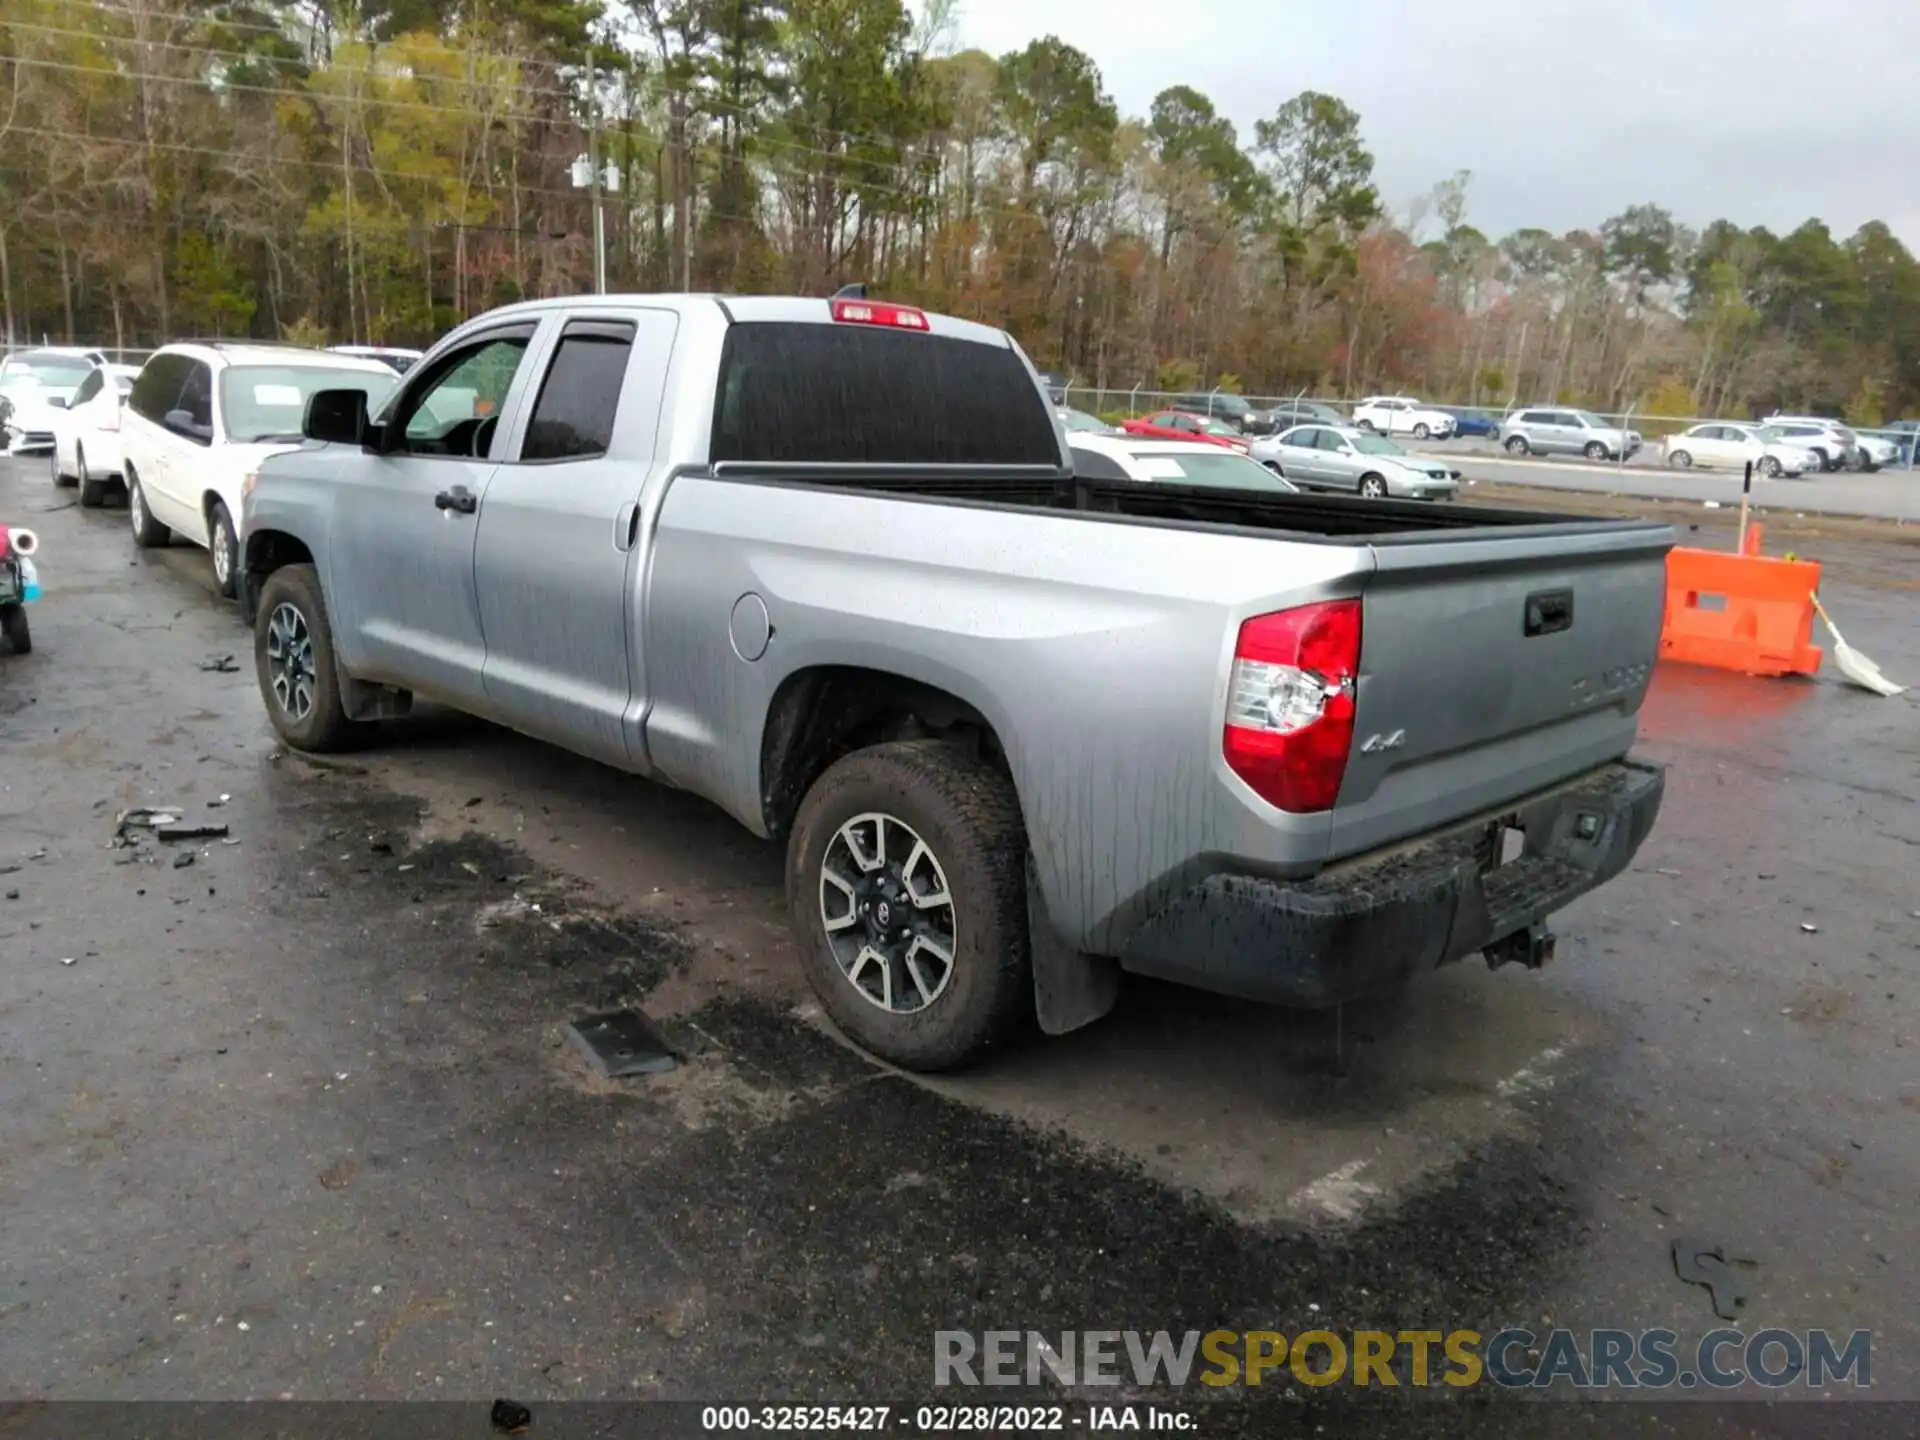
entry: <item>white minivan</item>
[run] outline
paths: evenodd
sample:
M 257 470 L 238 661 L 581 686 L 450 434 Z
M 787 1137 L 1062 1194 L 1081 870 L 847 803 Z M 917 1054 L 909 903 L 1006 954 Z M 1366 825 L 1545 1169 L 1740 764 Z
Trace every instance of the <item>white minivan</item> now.
M 238 565 L 237 524 L 248 479 L 266 457 L 300 446 L 307 399 L 318 390 L 356 388 L 366 391 L 369 411 L 376 411 L 400 378 L 391 367 L 378 361 L 289 346 L 221 342 L 167 345 L 146 361 L 128 398 L 121 424 L 123 469 L 135 542 L 145 549 L 165 545 L 175 533 L 210 551 L 220 594 L 233 597 Z

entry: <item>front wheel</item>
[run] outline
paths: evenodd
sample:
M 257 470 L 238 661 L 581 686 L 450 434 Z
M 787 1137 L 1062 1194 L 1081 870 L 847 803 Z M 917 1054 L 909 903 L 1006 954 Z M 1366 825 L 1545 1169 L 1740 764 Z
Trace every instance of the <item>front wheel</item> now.
M 1384 498 L 1389 494 L 1384 479 L 1380 476 L 1370 474 L 1362 478 L 1359 489 L 1359 494 L 1364 498 Z
M 320 753 L 344 748 L 354 727 L 343 707 L 329 621 L 316 569 L 310 565 L 289 565 L 273 572 L 262 587 L 254 624 L 256 675 L 271 723 L 284 740 L 298 750 Z
M 1684 469 L 1691 468 L 1693 462 L 1690 453 L 1683 449 L 1672 451 L 1668 457 L 1668 463 L 1671 468 Z
M 1518 457 L 1528 455 L 1530 447 L 1525 437 L 1516 435 L 1506 441 L 1504 447 L 1508 454 Z
M 811 987 L 845 1034 L 885 1061 L 916 1071 L 945 1071 L 972 1063 L 1022 1030 L 1032 1014 L 1025 883 L 1026 842 L 1017 796 L 1006 772 L 967 750 L 936 740 L 880 744 L 848 755 L 826 770 L 802 799 L 789 840 L 786 885 L 791 921 Z
M 15 603 L 0 607 L 0 631 L 13 653 L 23 655 L 31 652 L 32 646 L 29 617 L 24 604 Z
M 74 482 L 74 477 L 62 469 L 59 446 L 57 442 L 50 454 L 50 477 L 54 486 L 58 488 L 70 487 Z
M 220 596 L 230 599 L 235 597 L 238 566 L 238 544 L 232 520 L 223 502 L 217 499 L 212 502 L 209 517 L 209 545 L 214 573 Z
M 148 508 L 143 486 L 134 472 L 129 467 L 127 479 L 129 521 L 136 545 L 141 549 L 161 548 L 171 540 L 171 529 L 153 518 Z

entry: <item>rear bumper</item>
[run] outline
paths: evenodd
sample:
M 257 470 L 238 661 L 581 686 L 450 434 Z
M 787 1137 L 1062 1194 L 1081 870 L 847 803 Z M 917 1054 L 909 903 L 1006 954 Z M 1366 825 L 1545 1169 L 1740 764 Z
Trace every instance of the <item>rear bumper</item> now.
M 1210 875 L 1146 921 L 1120 954 L 1123 968 L 1226 994 L 1307 1007 L 1324 1007 L 1393 989 L 1418 972 L 1473 954 L 1539 924 L 1552 912 L 1622 872 L 1651 830 L 1663 796 L 1663 768 L 1624 760 L 1606 765 L 1491 815 L 1330 867 L 1309 881 L 1278 881 L 1232 873 Z M 1525 850 L 1508 864 L 1495 867 L 1505 827 L 1523 830 Z

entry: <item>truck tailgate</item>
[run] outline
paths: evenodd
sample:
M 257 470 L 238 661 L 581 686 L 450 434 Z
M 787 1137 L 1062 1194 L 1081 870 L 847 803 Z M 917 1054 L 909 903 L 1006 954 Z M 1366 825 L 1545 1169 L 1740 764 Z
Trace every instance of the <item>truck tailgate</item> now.
M 1352 749 L 1333 817 L 1329 859 L 1365 851 L 1488 810 L 1628 752 L 1656 656 L 1663 611 L 1665 556 L 1675 539 L 1669 526 L 1615 522 L 1498 532 L 1412 535 L 1374 544 L 1376 565 L 1363 596 L 1362 646 Z

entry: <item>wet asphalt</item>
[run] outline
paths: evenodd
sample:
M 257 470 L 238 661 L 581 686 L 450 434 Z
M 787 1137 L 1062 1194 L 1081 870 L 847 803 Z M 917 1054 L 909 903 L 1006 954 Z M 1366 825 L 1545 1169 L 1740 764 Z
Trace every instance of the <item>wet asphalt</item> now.
M 34 654 L 0 662 L 0 1399 L 777 1399 L 851 1402 L 927 1396 L 935 1330 L 1671 1327 L 1687 1338 L 1717 1326 L 1704 1291 L 1674 1278 L 1671 1241 L 1700 1237 L 1745 1260 L 1743 1327 L 1872 1329 L 1874 1395 L 1920 1401 L 1920 1214 L 1920 704 L 1845 688 L 1662 666 L 1643 716 L 1643 753 L 1672 766 L 1663 817 L 1630 873 L 1561 916 L 1559 960 L 1542 974 L 1459 965 L 1340 1019 L 1260 1010 L 1137 983 L 1105 1023 L 932 1083 L 881 1070 L 827 1033 L 786 949 L 778 856 L 707 806 L 456 715 L 425 713 L 324 764 L 278 747 L 254 689 L 250 641 L 192 549 L 136 553 L 120 508 L 84 513 L 30 461 L 0 467 L 0 522 L 31 524 L 43 539 Z M 1895 677 L 1920 681 L 1920 545 L 1912 528 L 1793 533 L 1780 540 L 1828 564 L 1822 596 L 1851 641 Z M 1179 1399 L 1218 1433 L 1408 1433 L 1408 1419 L 1501 1434 L 1538 1411 L 1476 1396 L 1412 1411 L 1303 1388 Z M 669 1076 L 599 1080 L 561 1036 L 571 1017 L 643 1005 L 684 1054 Z M 115 816 L 142 805 L 228 825 L 233 842 L 116 842 Z M 1710 512 L 1694 542 L 1725 543 Z

